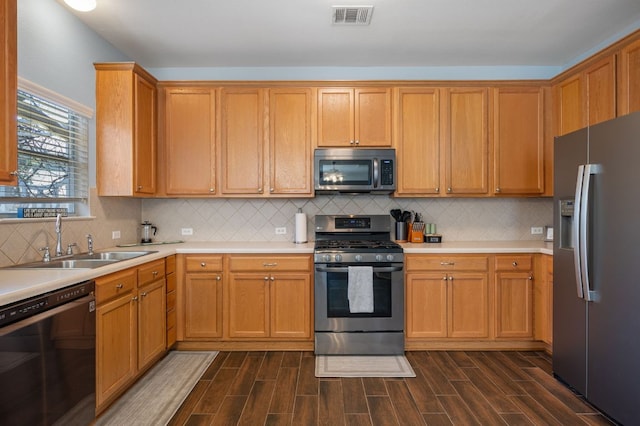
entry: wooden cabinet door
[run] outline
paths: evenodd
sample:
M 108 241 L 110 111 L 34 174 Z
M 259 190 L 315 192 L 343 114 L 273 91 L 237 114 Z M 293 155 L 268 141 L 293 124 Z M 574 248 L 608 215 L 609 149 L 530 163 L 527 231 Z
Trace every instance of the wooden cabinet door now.
M 447 337 L 447 276 L 443 273 L 408 273 L 406 287 L 406 335 L 407 339 L 416 338 L 442 338 Z
M 221 273 L 187 273 L 185 279 L 185 328 L 184 335 L 188 339 L 218 338 L 222 337 L 223 330 L 222 326 L 223 322 L 222 316 L 223 306 L 223 286 Z
M 136 353 L 137 347 L 136 343 L 137 338 L 136 306 L 131 292 L 116 299 L 98 306 L 96 313 L 97 334 L 96 351 L 96 404 L 99 408 L 113 395 L 119 392 L 135 375 L 137 370 Z
M 6 0 L 0 3 L 0 124 L 0 183 L 4 185 L 17 185 L 17 178 L 14 173 L 17 169 L 17 134 L 16 127 L 17 105 L 17 0 Z
M 618 115 L 625 115 L 636 111 L 640 111 L 640 39 L 622 48 L 619 56 L 620 60 L 619 64 L 620 66 L 618 74 L 619 78 L 617 86 L 618 88 Z
M 151 195 L 155 194 L 156 190 L 156 149 L 157 145 L 156 130 L 156 88 L 154 83 L 147 80 L 137 73 L 134 73 L 134 151 L 133 155 L 134 161 L 134 192 L 138 194 Z
M 453 88 L 445 89 L 444 105 L 445 111 L 443 131 L 443 136 L 445 143 L 444 156 L 446 187 L 446 194 L 452 195 L 467 194 L 488 194 L 488 162 L 489 158 L 488 143 L 488 88 L 481 87 L 479 88 Z
M 496 337 L 501 338 L 524 338 L 529 339 L 533 337 L 533 281 L 531 272 L 498 272 L 495 279 L 496 291 L 495 299 L 496 301 Z
M 586 90 L 587 108 L 587 125 L 593 125 L 616 117 L 616 70 L 615 55 L 611 55 L 594 64 L 584 71 L 584 86 Z
M 353 89 L 347 88 L 323 88 L 318 90 L 318 146 L 324 147 L 337 146 L 353 146 L 355 142 L 354 137 L 355 132 L 354 115 L 355 106 Z
M 162 278 L 139 288 L 138 293 L 138 369 L 142 370 L 157 358 L 166 349 L 166 280 Z
M 221 167 L 221 194 L 227 194 L 260 195 L 264 193 L 264 142 L 263 138 L 264 126 L 264 89 L 254 88 L 224 88 L 221 92 Z
M 229 281 L 229 337 L 236 338 L 263 338 L 269 336 L 269 329 L 270 321 L 268 284 L 269 280 L 268 273 L 231 273 Z
M 312 137 L 313 97 L 311 89 L 305 88 L 278 88 L 269 90 L 269 193 L 273 195 L 285 195 L 289 196 L 302 195 L 310 196 L 313 192 L 312 183 Z
M 394 123 L 396 152 L 398 165 L 396 195 L 402 196 L 435 195 L 439 193 L 441 185 L 440 152 L 440 93 L 438 88 L 398 88 L 395 93 L 395 109 L 396 113 Z
M 448 336 L 454 338 L 489 338 L 489 326 L 488 279 L 486 273 L 457 273 L 448 275 Z
M 493 150 L 494 190 L 496 194 L 517 194 L 527 195 L 540 194 L 544 192 L 544 142 L 544 92 L 542 87 L 525 87 L 521 88 L 493 88 Z
M 378 146 L 391 146 L 391 114 L 392 110 L 391 103 L 391 88 L 356 88 L 354 95 L 355 102 L 354 117 L 355 121 L 354 126 L 355 131 L 354 135 L 357 146 L 369 147 Z
M 276 338 L 307 339 L 312 338 L 312 315 L 311 311 L 312 299 L 312 282 L 310 274 L 287 273 L 279 273 L 271 275 L 269 285 L 270 337 Z
M 580 75 L 574 75 L 560 82 L 553 87 L 556 106 L 556 118 L 555 135 L 560 136 L 577 130 L 586 126 L 585 105 L 585 101 L 583 98 L 583 83 Z
M 171 195 L 210 195 L 215 194 L 216 188 L 215 178 L 216 172 L 215 142 L 216 138 L 216 90 L 209 88 L 165 88 L 165 152 L 166 194 Z

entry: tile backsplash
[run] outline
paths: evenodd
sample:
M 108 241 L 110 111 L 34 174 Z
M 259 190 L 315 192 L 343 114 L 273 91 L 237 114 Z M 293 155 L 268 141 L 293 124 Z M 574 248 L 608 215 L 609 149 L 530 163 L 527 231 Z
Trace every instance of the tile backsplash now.
M 394 208 L 416 211 L 422 215 L 424 221 L 437 224 L 437 232 L 442 234 L 444 241 L 512 240 L 541 240 L 543 236 L 531 236 L 530 227 L 552 225 L 553 203 L 550 198 L 450 199 L 396 199 L 385 196 L 358 195 L 354 196 L 336 195 L 332 196 L 318 196 L 312 199 L 149 199 L 142 201 L 142 220 L 148 220 L 158 226 L 157 240 L 220 241 L 294 241 L 294 215 L 300 207 L 307 215 L 308 240 L 313 240 L 315 214 L 387 214 Z M 275 235 L 275 227 L 287 227 L 286 235 Z M 193 228 L 193 235 L 181 235 L 182 228 Z
M 444 241 L 521 240 L 543 239 L 543 236 L 531 236 L 530 227 L 552 225 L 553 203 L 551 199 L 530 198 L 506 199 L 396 199 L 386 196 L 354 195 L 318 196 L 312 199 L 138 199 L 96 196 L 96 190 L 92 188 L 90 200 L 92 219 L 63 219 L 63 244 L 78 243 L 78 251 L 86 251 L 86 234 L 93 234 L 95 249 L 109 248 L 115 245 L 136 242 L 140 239 L 141 221 L 148 220 L 159 228 L 153 239 L 159 241 L 176 240 L 199 241 L 294 241 L 294 215 L 300 207 L 307 215 L 308 240 L 313 241 L 314 216 L 318 214 L 388 214 L 391 209 L 413 210 L 421 214 L 425 222 L 435 223 Z M 55 244 L 54 219 L 15 223 L 15 221 L 0 223 L 0 267 L 42 259 L 40 248 L 46 246 L 53 248 Z M 287 227 L 286 235 L 275 235 L 275 227 Z M 193 228 L 193 235 L 181 235 L 182 228 Z M 112 240 L 112 231 L 120 230 L 121 239 Z

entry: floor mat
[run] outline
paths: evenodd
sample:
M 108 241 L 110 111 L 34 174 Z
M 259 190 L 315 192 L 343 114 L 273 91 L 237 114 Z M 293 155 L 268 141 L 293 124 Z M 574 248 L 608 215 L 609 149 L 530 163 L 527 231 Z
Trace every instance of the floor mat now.
M 316 358 L 316 369 L 315 373 L 316 377 L 415 377 L 415 373 L 405 356 L 401 355 L 393 356 L 354 356 L 318 355 Z
M 109 408 L 96 422 L 96 426 L 109 425 L 166 425 L 170 420 L 218 353 L 219 352 L 211 352 L 172 351 Z

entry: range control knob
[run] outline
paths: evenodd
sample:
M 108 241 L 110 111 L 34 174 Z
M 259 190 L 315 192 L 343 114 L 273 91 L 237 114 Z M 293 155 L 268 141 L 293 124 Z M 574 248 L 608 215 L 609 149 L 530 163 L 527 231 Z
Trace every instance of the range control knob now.
M 392 254 L 387 254 L 386 258 L 388 262 L 389 261 L 393 261 L 394 259 L 394 255 Z
M 342 255 L 338 254 L 336 254 L 335 257 L 335 261 L 337 262 L 341 262 L 342 260 Z
M 355 261 L 358 262 L 362 261 L 362 255 L 358 254 L 356 255 L 355 256 Z
M 380 254 L 379 254 L 375 256 L 375 260 L 378 262 L 381 262 L 383 260 L 383 256 Z
M 325 262 L 329 262 L 331 260 L 331 256 L 328 254 L 326 254 L 322 256 L 322 260 Z

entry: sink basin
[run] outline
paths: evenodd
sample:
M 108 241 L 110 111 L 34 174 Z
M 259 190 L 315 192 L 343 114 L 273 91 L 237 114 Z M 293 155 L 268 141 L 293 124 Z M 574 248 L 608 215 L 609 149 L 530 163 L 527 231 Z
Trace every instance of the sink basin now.
M 63 258 L 54 259 L 49 262 L 35 262 L 11 266 L 12 269 L 91 269 L 146 255 L 157 252 L 153 251 L 114 251 L 112 252 L 97 252 L 92 254 L 82 253 Z
M 86 253 L 73 256 L 73 259 L 102 260 L 106 260 L 115 261 L 126 260 L 149 254 L 154 252 L 148 251 L 114 251 L 112 252 L 98 252 L 91 254 Z
M 13 266 L 14 269 L 91 269 L 117 262 L 117 260 L 86 259 L 61 259 L 59 260 L 53 260 L 49 262 L 37 262 Z

